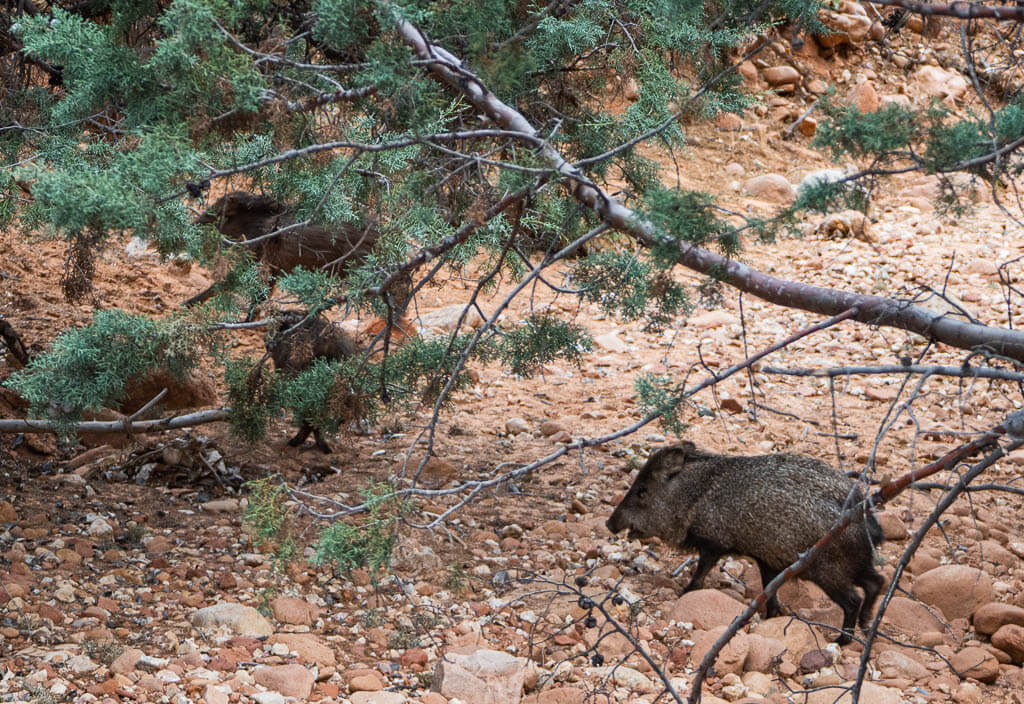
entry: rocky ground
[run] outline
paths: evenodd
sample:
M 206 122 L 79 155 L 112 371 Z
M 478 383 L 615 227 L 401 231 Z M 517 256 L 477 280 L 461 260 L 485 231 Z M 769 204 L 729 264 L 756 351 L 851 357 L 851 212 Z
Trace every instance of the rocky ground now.
M 678 596 L 689 570 L 674 574 L 686 557 L 653 540 L 643 544 L 610 535 L 603 524 L 648 452 L 673 440 L 655 425 L 587 452 L 562 458 L 464 508 L 443 528 L 428 532 L 404 525 L 390 568 L 376 585 L 365 571 L 339 575 L 301 559 L 285 567 L 242 526 L 243 481 L 275 473 L 311 492 L 348 501 L 406 464 L 426 413 L 395 420 L 392 434 L 340 435 L 331 456 L 283 444 L 292 431 L 283 419 L 266 442 L 247 446 L 216 425 L 138 438 L 104 438 L 108 447 L 61 449 L 46 435 L 2 438 L 0 489 L 0 701 L 224 702 L 499 703 L 654 702 L 663 686 L 640 647 L 684 696 L 701 655 L 760 587 L 757 569 L 744 557 L 726 559 L 707 577 L 707 589 Z M 1021 390 L 1011 384 L 861 375 L 836 380 L 782 375 L 769 370 L 893 364 L 906 354 L 928 364 L 961 364 L 965 354 L 900 332 L 843 323 L 806 338 L 696 396 L 684 414 L 688 439 L 720 453 L 804 452 L 847 470 L 862 470 L 877 442 L 875 478 L 894 477 L 936 458 L 1021 406 Z M 579 368 L 550 364 L 541 377 L 524 382 L 489 366 L 443 417 L 425 481 L 438 489 L 493 476 L 503 463 L 529 463 L 576 437 L 611 433 L 641 418 L 632 384 L 636 373 L 655 372 L 697 380 L 820 320 L 727 291 L 722 307 L 700 309 L 662 334 L 607 318 L 595 307 L 543 295 L 516 303 L 504 314 L 507 325 L 550 303 L 590 328 L 598 345 Z M 1024 696 L 1024 540 L 1020 490 L 1024 452 L 1014 452 L 981 480 L 1019 491 L 979 491 L 959 500 L 926 536 L 894 592 L 871 656 L 862 702 L 1022 703 Z M 693 128 L 686 162 L 664 160 L 666 180 L 723 194 L 734 209 L 767 212 L 809 173 L 833 165 L 806 145 L 814 118 L 795 123 L 829 82 L 863 110 L 893 100 L 921 103 L 933 95 L 963 110 L 967 84 L 946 56 L 956 38 L 923 43 L 913 31 L 892 39 L 889 53 L 869 43 L 874 11 L 844 0 L 831 20 L 847 39 L 783 38 L 743 70 L 751 89 L 779 88 L 764 109 Z M 983 195 L 975 211 L 953 222 L 931 211 L 937 181 L 917 175 L 895 180 L 874 197 L 873 223 L 849 215 L 806 224 L 804 237 L 747 247 L 747 262 L 776 276 L 847 290 L 905 296 L 947 310 L 951 301 L 987 324 L 1024 324 L 1019 296 L 1000 287 L 999 264 L 1017 278 L 1024 234 Z M 801 582 L 784 586 L 780 599 L 789 616 L 756 620 L 726 647 L 706 685 L 704 701 L 835 702 L 857 670 L 863 648 L 830 644 L 841 613 L 815 586 Z M 92 306 L 68 306 L 52 284 L 65 256 L 61 244 L 3 232 L 0 312 L 38 348 L 69 323 L 88 321 Z M 96 304 L 150 313 L 164 313 L 210 282 L 204 271 L 113 248 L 97 266 Z M 882 572 L 888 577 L 942 490 L 909 491 L 883 510 Z M 417 299 L 423 334 L 443 332 L 449 307 L 463 299 L 465 283 L 455 279 Z M 453 505 L 460 496 L 432 496 L 406 516 L 411 525 Z M 213 379 L 182 402 L 215 404 Z M 19 417 L 18 399 L 0 396 L 0 416 Z M 241 338 L 240 350 L 261 345 L 256 333 Z

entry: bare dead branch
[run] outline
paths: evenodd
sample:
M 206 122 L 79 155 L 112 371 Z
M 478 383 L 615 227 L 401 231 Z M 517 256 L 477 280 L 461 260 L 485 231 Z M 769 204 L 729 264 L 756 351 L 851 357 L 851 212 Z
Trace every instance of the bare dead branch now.
M 63 425 L 53 421 L 25 419 L 0 420 L 0 433 L 56 433 L 69 430 L 81 433 L 143 433 L 184 428 L 226 420 L 230 409 L 211 409 L 182 415 L 170 416 L 161 419 L 138 421 L 132 421 L 128 419 L 111 421 L 84 421 Z
M 970 2 L 954 2 L 950 4 L 941 4 L 921 2 L 914 0 L 867 0 L 869 4 L 893 7 L 899 7 L 914 13 L 929 16 L 946 16 L 963 20 L 989 18 L 999 21 L 1024 21 L 1024 7 L 1017 5 L 986 5 Z
M 1019 382 L 1024 381 L 1024 373 L 988 367 L 939 365 L 881 365 L 879 366 L 853 366 L 822 369 L 788 369 L 773 367 L 763 367 L 760 371 L 764 373 L 789 376 L 831 378 L 858 375 L 891 375 L 898 374 L 992 379 Z
M 777 278 L 693 244 L 680 242 L 679 263 L 697 272 L 714 277 L 740 290 L 776 304 L 826 315 L 836 315 L 855 308 L 857 312 L 855 319 L 862 323 L 902 329 L 951 346 L 966 349 L 984 348 L 1024 362 L 1024 332 L 958 321 L 899 300 L 809 285 Z M 398 31 L 435 77 L 463 95 L 482 113 L 509 131 L 522 133 L 524 140 L 538 144 L 538 150 L 565 180 L 565 186 L 578 201 L 595 212 L 613 228 L 630 234 L 647 247 L 656 245 L 660 236 L 653 224 L 587 179 L 580 169 L 569 163 L 552 145 L 538 137 L 537 131 L 522 113 L 502 101 L 492 92 L 450 52 L 428 40 L 422 31 L 408 21 L 400 21 Z

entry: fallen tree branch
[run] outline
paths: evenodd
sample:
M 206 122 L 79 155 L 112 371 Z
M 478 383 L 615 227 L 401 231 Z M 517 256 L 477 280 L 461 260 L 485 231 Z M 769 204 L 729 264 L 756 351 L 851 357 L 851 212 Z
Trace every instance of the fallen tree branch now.
M 946 16 L 964 20 L 986 18 L 1001 21 L 1024 21 L 1024 6 L 1018 5 L 1008 5 L 998 6 L 967 2 L 954 2 L 950 4 L 943 4 L 920 2 L 916 0 L 866 0 L 869 4 L 893 7 L 898 7 L 911 12 L 927 16 Z
M 837 315 L 852 308 L 857 308 L 856 320 L 863 323 L 901 329 L 918 334 L 927 339 L 963 349 L 984 349 L 1024 362 L 1024 332 L 955 320 L 903 301 L 815 286 L 777 278 L 693 244 L 681 242 L 678 262 L 689 269 L 714 277 L 733 287 L 775 304 L 825 315 Z M 435 77 L 463 95 L 481 112 L 504 129 L 523 133 L 525 141 L 539 142 L 538 151 L 565 180 L 565 186 L 577 201 L 589 208 L 611 227 L 631 235 L 648 248 L 657 244 L 659 235 L 653 224 L 590 181 L 578 167 L 570 163 L 548 142 L 540 139 L 537 131 L 522 113 L 502 101 L 454 55 L 431 41 L 413 24 L 404 20 L 397 23 L 397 30 Z
M 81 433 L 143 433 L 177 429 L 226 420 L 230 409 L 212 409 L 180 415 L 170 416 L 161 419 L 134 421 L 128 419 L 109 421 L 82 421 L 75 423 L 61 424 L 54 421 L 27 419 L 0 420 L 0 433 L 55 433 L 69 431 Z

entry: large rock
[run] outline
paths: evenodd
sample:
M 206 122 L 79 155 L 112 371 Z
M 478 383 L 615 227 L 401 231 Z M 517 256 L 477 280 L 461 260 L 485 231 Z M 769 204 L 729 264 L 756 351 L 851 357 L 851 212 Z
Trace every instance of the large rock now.
M 720 652 L 714 664 L 714 670 L 718 676 L 742 673 L 749 654 L 750 646 L 749 636 L 741 633 L 734 636 Z M 694 644 L 690 654 L 690 666 L 696 668 L 700 664 L 718 638 L 725 632 L 728 626 L 720 626 L 711 630 L 705 631 L 699 631 L 693 636 Z
M 287 697 L 294 697 L 304 701 L 309 698 L 315 679 L 313 672 L 298 664 L 276 666 L 265 666 L 256 668 L 253 674 L 254 681 L 270 690 L 278 692 Z
M 976 631 L 983 635 L 991 635 L 1005 625 L 1012 624 L 1024 627 L 1024 608 L 1014 605 L 996 602 L 991 602 L 981 606 L 973 613 L 972 622 Z
M 307 664 L 315 664 L 321 666 L 334 666 L 336 662 L 335 652 L 317 636 L 311 633 L 279 633 L 272 636 L 268 642 L 272 645 L 278 643 L 283 643 L 292 651 L 296 652 L 300 661 Z
M 796 191 L 790 182 L 781 174 L 770 173 L 747 179 L 742 188 L 753 197 L 769 202 L 785 205 L 791 204 L 796 199 Z
M 711 589 L 699 589 L 684 594 L 675 601 L 668 610 L 668 619 L 678 622 L 691 622 L 696 630 L 706 630 L 729 624 L 744 611 L 745 605 L 719 591 Z
M 773 87 L 777 87 L 789 84 L 797 84 L 801 79 L 801 74 L 794 67 L 787 65 L 781 65 L 764 68 L 763 72 L 763 77 L 768 84 Z
M 922 680 L 929 677 L 930 673 L 927 667 L 909 655 L 895 649 L 882 651 L 876 658 L 876 665 L 882 672 L 882 677 L 886 679 L 904 678 L 912 680 Z
M 882 625 L 894 628 L 905 635 L 913 636 L 928 632 L 942 631 L 944 626 L 941 620 L 924 605 L 909 598 L 894 596 L 891 600 L 883 618 Z
M 469 654 L 448 653 L 438 658 L 431 689 L 450 699 L 456 698 L 477 704 L 518 704 L 522 696 L 523 684 L 527 669 L 527 661 L 523 658 L 515 657 L 503 652 L 482 649 Z
M 270 609 L 275 619 L 282 623 L 294 625 L 311 625 L 318 616 L 319 608 L 303 599 L 295 597 L 282 596 L 274 599 L 270 603 Z
M 946 70 L 936 66 L 924 65 L 916 70 L 915 77 L 919 86 L 926 95 L 939 98 L 948 102 L 961 99 L 966 94 L 968 87 L 966 79 L 958 73 Z
M 1002 625 L 992 636 L 991 641 L 993 646 L 1006 653 L 1015 665 L 1021 665 L 1024 661 L 1024 626 L 1013 624 Z
M 950 658 L 950 664 L 955 672 L 962 678 L 969 677 L 987 683 L 992 683 L 998 678 L 1000 671 L 997 659 L 984 648 L 971 646 L 963 649 Z
M 859 699 L 860 704 L 900 704 L 901 700 L 900 690 L 879 685 L 866 680 L 863 684 Z M 806 704 L 849 704 L 852 700 L 849 688 L 853 686 L 853 681 L 840 685 L 847 688 L 840 697 L 840 690 L 836 688 L 825 688 L 810 692 L 807 697 Z M 799 701 L 803 702 L 802 697 Z
M 924 602 L 941 610 L 947 620 L 970 617 L 979 606 L 993 600 L 993 581 L 991 577 L 979 569 L 961 565 L 944 565 L 931 570 L 921 575 L 914 581 L 912 593 Z
M 800 658 L 808 651 L 825 647 L 829 641 L 820 633 L 805 623 L 788 616 L 780 616 L 762 621 L 753 627 L 752 632 L 770 639 L 778 640 L 785 644 L 787 652 L 794 662 L 799 662 Z
M 421 314 L 418 320 L 423 327 L 430 327 L 454 330 L 463 314 L 466 306 L 462 304 L 453 304 L 431 312 Z M 462 330 L 478 328 L 484 322 L 478 311 L 474 308 L 470 308 L 466 313 L 460 329 Z
M 224 627 L 234 634 L 243 635 L 270 636 L 274 630 L 269 621 L 258 612 L 255 608 L 236 603 L 221 603 L 201 609 L 192 614 L 191 623 L 198 629 Z

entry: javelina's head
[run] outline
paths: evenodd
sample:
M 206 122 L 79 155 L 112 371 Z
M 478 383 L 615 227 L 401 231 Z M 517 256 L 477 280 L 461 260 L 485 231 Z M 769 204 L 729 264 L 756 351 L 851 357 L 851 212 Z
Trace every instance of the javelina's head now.
M 626 495 L 605 523 L 610 532 L 616 534 L 627 529 L 629 540 L 656 536 L 667 538 L 666 532 L 675 513 L 668 484 L 683 469 L 688 453 L 694 450 L 694 444 L 687 442 L 679 445 L 662 449 L 653 453 L 639 472 Z
M 258 195 L 240 191 L 234 191 L 226 194 L 220 198 L 202 215 L 196 219 L 196 224 L 213 224 L 223 231 L 233 222 L 241 220 L 245 221 L 247 228 L 252 229 L 254 223 L 264 220 L 268 221 L 287 212 L 287 208 L 281 203 L 266 196 Z

